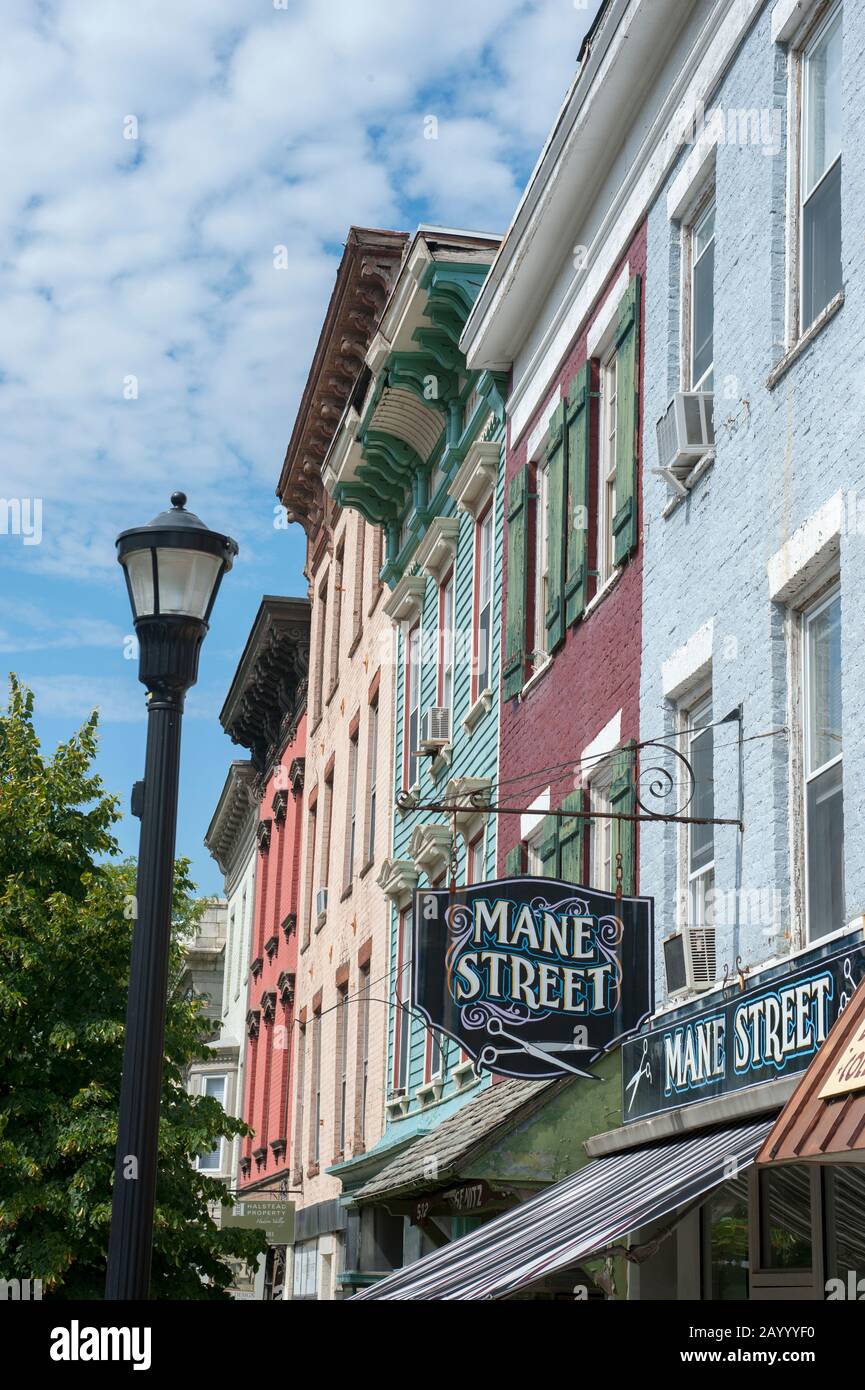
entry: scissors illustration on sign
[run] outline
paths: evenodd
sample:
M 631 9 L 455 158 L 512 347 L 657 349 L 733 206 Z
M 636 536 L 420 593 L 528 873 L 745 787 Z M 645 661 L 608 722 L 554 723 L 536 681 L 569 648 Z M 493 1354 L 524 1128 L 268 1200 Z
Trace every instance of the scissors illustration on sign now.
M 503 1047 L 489 1046 L 484 1048 L 479 1059 L 488 1067 L 495 1063 L 500 1056 L 516 1053 L 527 1053 L 560 1069 L 585 1078 L 595 1080 L 600 1079 L 592 1073 L 577 1067 L 565 1061 L 557 1054 L 592 1050 L 576 1039 L 580 1028 L 575 1029 L 573 1042 L 533 1043 L 524 1038 L 506 1031 L 501 1020 L 497 1018 L 491 1018 L 487 1026 L 488 1032 L 514 1043 L 515 1047 Z
M 637 1093 L 641 1079 L 645 1076 L 648 1082 L 652 1082 L 652 1074 L 651 1065 L 648 1059 L 648 1038 L 644 1038 L 642 1052 L 638 1068 L 627 1084 L 626 1088 L 630 1093 L 630 1099 L 628 1105 L 628 1113 L 632 1109 Z

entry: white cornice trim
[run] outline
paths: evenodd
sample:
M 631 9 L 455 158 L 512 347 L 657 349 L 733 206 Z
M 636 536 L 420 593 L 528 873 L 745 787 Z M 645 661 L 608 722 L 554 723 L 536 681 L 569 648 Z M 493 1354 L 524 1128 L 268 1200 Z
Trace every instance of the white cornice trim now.
M 384 894 L 399 906 L 403 905 L 411 896 L 416 886 L 419 875 L 414 863 L 409 859 L 385 859 L 376 881 Z
M 500 465 L 501 444 L 497 442 L 476 440 L 469 449 L 463 462 L 449 485 L 448 492 L 455 502 L 458 509 L 476 518 L 493 493 Z
M 427 580 L 425 576 L 406 574 L 400 579 L 383 605 L 385 613 L 395 622 L 415 622 L 420 616 L 423 606 Z
M 459 530 L 459 519 L 455 517 L 437 517 L 431 522 L 416 549 L 412 561 L 418 565 L 438 583 L 449 566 L 453 561 L 456 554 Z

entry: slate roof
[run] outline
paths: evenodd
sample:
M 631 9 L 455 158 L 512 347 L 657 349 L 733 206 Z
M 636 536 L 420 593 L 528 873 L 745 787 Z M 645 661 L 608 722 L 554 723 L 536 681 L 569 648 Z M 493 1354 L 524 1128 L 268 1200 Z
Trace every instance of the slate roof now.
M 562 1083 L 548 1080 L 534 1082 L 510 1079 L 489 1087 L 419 1139 L 351 1195 L 354 1201 L 369 1201 L 403 1192 L 415 1193 L 437 1187 L 458 1174 L 459 1169 L 476 1150 L 488 1147 L 499 1137 L 499 1133 L 513 1128 L 514 1116 L 524 1107 L 529 1115 L 553 1087 Z

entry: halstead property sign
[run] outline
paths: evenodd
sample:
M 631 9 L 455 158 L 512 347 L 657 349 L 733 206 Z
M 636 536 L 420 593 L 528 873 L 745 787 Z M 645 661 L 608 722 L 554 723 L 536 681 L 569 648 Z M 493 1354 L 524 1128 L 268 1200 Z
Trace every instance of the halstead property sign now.
M 625 1123 L 803 1071 L 809 1063 L 865 973 L 865 944 L 860 941 L 842 946 L 817 948 L 787 965 L 777 965 L 752 977 L 742 991 L 737 983 L 697 1008 L 672 1014 L 669 1022 L 629 1041 L 622 1050 L 623 1112 Z
M 546 878 L 525 877 L 479 884 L 450 893 L 446 888 L 415 891 L 412 966 L 412 1002 L 432 1026 L 454 1038 L 474 1061 L 478 1071 L 530 1079 L 592 1074 L 585 1068 L 639 1027 L 652 1011 L 653 967 L 653 915 L 651 898 L 623 898 Z

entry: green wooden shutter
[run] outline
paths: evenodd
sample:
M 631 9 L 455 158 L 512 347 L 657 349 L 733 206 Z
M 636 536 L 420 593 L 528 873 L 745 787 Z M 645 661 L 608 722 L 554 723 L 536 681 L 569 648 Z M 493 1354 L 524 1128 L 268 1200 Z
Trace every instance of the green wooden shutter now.
M 610 796 L 612 810 L 618 814 L 634 814 L 636 809 L 635 781 L 636 777 L 636 744 L 632 741 L 616 754 Z M 613 821 L 613 832 L 612 841 L 614 874 L 617 853 L 621 851 L 623 872 L 622 889 L 625 895 L 633 895 L 636 891 L 636 821 Z
M 552 654 L 564 639 L 564 592 L 566 455 L 565 411 L 564 403 L 560 403 L 550 420 L 547 448 L 547 535 L 548 557 L 548 600 L 545 614 L 546 652 Z
M 617 565 L 630 554 L 637 542 L 637 479 L 639 396 L 640 276 L 633 276 L 619 310 L 616 341 L 617 363 L 616 476 L 616 511 L 613 521 L 614 545 L 614 560 Z
M 521 842 L 511 850 L 507 854 L 505 858 L 505 875 L 510 878 L 519 877 L 523 872 L 523 847 Z
M 557 817 L 547 816 L 543 820 L 542 833 L 539 848 L 539 855 L 541 862 L 541 876 L 558 878 L 559 858 L 559 821 Z
M 567 401 L 567 490 L 566 525 L 567 529 L 565 591 L 565 622 L 568 627 L 582 616 L 587 602 L 588 576 L 589 462 L 589 421 L 590 365 L 588 361 L 572 382 Z
M 528 527 L 528 468 L 526 464 L 510 481 L 508 489 L 507 512 L 508 533 L 507 546 L 507 602 L 505 656 L 502 676 L 503 682 L 503 699 L 509 699 L 519 694 L 523 684 L 526 655 L 525 648 Z
M 585 822 L 581 817 L 572 816 L 559 822 L 560 866 L 560 878 L 571 883 L 580 885 L 583 881 L 583 871 L 584 857 L 583 853 Z M 563 799 L 561 810 L 568 812 L 577 812 L 583 810 L 583 791 L 578 788 Z

